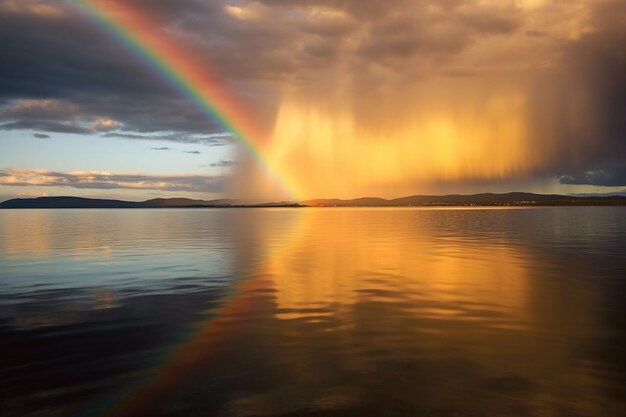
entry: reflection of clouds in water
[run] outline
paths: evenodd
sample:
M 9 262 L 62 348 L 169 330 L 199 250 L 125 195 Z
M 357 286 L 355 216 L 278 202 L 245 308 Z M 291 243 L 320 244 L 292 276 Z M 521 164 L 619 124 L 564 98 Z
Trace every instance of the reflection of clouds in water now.
M 59 352 L 82 371 L 67 378 L 80 387 L 103 380 L 128 382 L 139 389 L 114 395 L 114 405 L 133 403 L 119 415 L 157 415 L 160 411 L 201 409 L 210 415 L 260 416 L 322 414 L 377 416 L 393 413 L 400 415 L 583 415 L 588 416 L 619 415 L 621 403 L 605 393 L 622 387 L 615 380 L 623 375 L 618 348 L 623 345 L 620 287 L 611 284 L 622 280 L 625 230 L 621 208 L 557 208 L 508 210 L 308 209 L 124 212 L 120 230 L 97 229 L 101 240 L 111 241 L 113 264 L 126 257 L 133 261 L 116 272 L 131 272 L 123 283 L 50 291 L 32 290 L 21 306 L 0 305 L 0 311 L 29 325 L 40 325 L 42 312 L 54 328 L 45 339 L 17 329 L 1 328 L 24 341 L 26 352 L 41 360 L 43 372 L 70 373 L 54 359 Z M 98 264 L 71 257 L 69 264 L 48 271 L 48 280 L 67 280 L 67 266 L 82 266 L 81 277 L 90 275 Z M 25 367 L 12 391 L 32 395 L 39 370 Z M 66 312 L 82 313 L 79 321 L 63 328 Z M 104 394 L 79 391 L 95 402 L 110 398 L 106 388 Z M 233 273 L 220 275 L 219 257 L 225 257 Z M 198 257 L 181 258 L 184 252 L 194 252 Z M 168 352 L 155 360 L 155 352 Z M 139 382 L 135 375 L 149 376 Z
M 105 288 L 97 288 L 92 291 L 93 295 L 93 308 L 98 310 L 107 309 L 113 308 L 117 306 L 117 297 L 115 291 L 112 291 Z
M 111 256 L 111 247 L 101 240 L 101 231 L 102 225 L 98 221 L 98 213 L 94 212 L 86 219 L 82 216 L 73 216 L 71 212 L 40 210 L 30 211 L 26 217 L 24 211 L 4 210 L 0 214 L 0 228 L 3 232 L 3 255 L 10 259 L 26 259 L 49 258 L 62 252 L 69 253 L 71 257 L 77 259 L 95 257 L 109 260 Z
M 48 256 L 50 250 L 51 240 L 55 238 L 52 233 L 50 219 L 50 212 L 45 210 L 35 212 L 27 218 L 18 211 L 4 210 L 0 214 L 0 228 L 3 232 L 0 238 L 3 244 L 3 256 L 12 259 L 20 259 L 43 258 Z
M 30 299 L 16 299 L 13 307 L 0 310 L 0 316 L 10 316 L 14 325 L 21 329 L 47 327 L 66 326 L 90 320 L 90 312 L 115 308 L 121 305 L 116 291 L 106 288 L 96 288 L 67 291 L 61 295 L 54 291 L 43 291 L 39 293 L 31 294 Z

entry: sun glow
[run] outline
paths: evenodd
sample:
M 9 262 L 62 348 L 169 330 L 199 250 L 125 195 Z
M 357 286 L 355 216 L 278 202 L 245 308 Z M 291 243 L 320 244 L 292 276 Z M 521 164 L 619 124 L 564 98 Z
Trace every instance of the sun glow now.
M 523 174 L 540 162 L 541 158 L 530 158 L 531 152 L 525 120 L 527 103 L 521 94 L 512 94 L 487 97 L 470 111 L 464 103 L 451 104 L 434 100 L 429 103 L 414 102 L 412 109 L 395 118 L 386 116 L 382 105 L 379 122 L 359 120 L 348 102 L 339 100 L 329 104 L 304 100 L 292 96 L 285 99 L 280 108 L 269 152 L 272 163 L 288 174 L 308 196 L 357 196 L 375 192 L 379 195 L 416 191 L 416 185 L 434 181 L 479 180 L 513 177 Z

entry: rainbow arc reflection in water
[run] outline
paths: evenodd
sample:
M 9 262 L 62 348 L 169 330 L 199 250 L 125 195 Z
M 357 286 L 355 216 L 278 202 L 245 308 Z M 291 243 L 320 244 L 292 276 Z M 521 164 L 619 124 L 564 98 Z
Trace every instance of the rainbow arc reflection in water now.
M 618 414 L 625 405 L 614 392 L 623 392 L 626 369 L 618 353 L 624 342 L 622 304 L 626 232 L 622 208 L 550 208 L 542 209 L 333 209 L 4 211 L 0 214 L 3 298 L 12 302 L 0 304 L 0 317 L 6 348 L 2 369 L 7 402 L 15 409 L 42 411 L 33 399 L 41 392 L 50 392 L 53 410 L 71 410 L 106 415 L 176 414 L 185 415 L 365 415 L 430 413 L 539 415 L 560 412 L 589 416 Z M 80 392 L 82 400 L 70 401 L 62 392 Z M 74 366 L 90 372 L 73 373 Z

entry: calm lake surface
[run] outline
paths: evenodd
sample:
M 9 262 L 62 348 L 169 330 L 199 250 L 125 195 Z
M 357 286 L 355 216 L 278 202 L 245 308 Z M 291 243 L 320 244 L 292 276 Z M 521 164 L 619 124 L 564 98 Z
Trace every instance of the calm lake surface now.
M 626 207 L 557 207 L 521 209 L 204 209 L 123 210 L 0 210 L 0 416 L 519 416 L 626 416 Z

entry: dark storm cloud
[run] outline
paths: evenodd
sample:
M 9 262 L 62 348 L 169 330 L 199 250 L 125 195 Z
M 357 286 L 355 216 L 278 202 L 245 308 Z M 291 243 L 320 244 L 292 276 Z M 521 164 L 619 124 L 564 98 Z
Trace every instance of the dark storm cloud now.
M 185 0 L 177 1 L 129 1 L 150 14 L 151 18 L 196 50 L 199 57 L 218 68 L 227 81 L 237 83 L 237 79 L 281 79 L 307 70 L 308 54 L 326 56 L 325 62 L 331 63 L 334 55 L 327 52 L 332 44 L 342 44 L 342 39 L 364 27 L 374 27 L 370 32 L 360 35 L 359 48 L 364 51 L 374 51 L 387 45 L 391 51 L 407 51 L 417 49 L 428 51 L 455 51 L 468 43 L 460 38 L 471 38 L 475 33 L 511 32 L 519 23 L 510 7 L 486 7 L 474 8 L 452 7 L 455 2 L 443 2 L 451 7 L 447 10 L 436 2 L 396 0 L 390 1 L 283 1 L 237 2 L 241 7 L 252 8 L 256 4 L 265 9 L 258 11 L 259 16 L 239 19 L 227 13 L 230 2 L 218 0 L 214 1 Z M 0 55 L 0 98 L 61 98 L 79 102 L 84 107 L 91 107 L 95 113 L 103 114 L 124 122 L 137 121 L 138 104 L 150 104 L 148 114 L 156 108 L 162 111 L 165 104 L 159 99 L 170 99 L 178 97 L 123 47 L 69 7 L 60 7 L 58 15 L 45 15 L 24 11 L 0 12 L 0 39 L 4 39 Z M 124 111 L 115 112 L 116 99 L 122 95 L 133 111 L 126 121 Z M 401 10 L 419 10 L 434 5 L 440 8 L 442 12 L 405 15 Z M 396 39 L 407 28 L 415 40 Z M 314 12 L 325 8 L 342 11 L 343 15 Z M 175 113 L 195 113 L 183 106 Z M 410 9 L 403 9 L 410 2 Z
M 541 174 L 557 176 L 563 182 L 605 184 L 618 182 L 626 159 L 626 75 L 624 52 L 626 4 L 623 0 L 580 1 L 576 7 L 562 0 L 527 12 L 517 1 L 477 2 L 454 0 L 268 0 L 246 1 L 206 0 L 125 0 L 149 15 L 155 27 L 189 47 L 200 62 L 217 70 L 227 91 L 272 125 L 282 88 L 311 84 L 316 91 L 326 92 L 339 73 L 350 82 L 354 101 L 379 106 L 378 91 L 389 93 L 400 108 L 407 83 L 443 75 L 451 82 L 470 83 L 500 70 L 511 84 L 519 82 L 521 72 L 532 73 L 529 92 L 531 142 L 541 155 L 547 142 L 556 156 Z M 47 132 L 77 133 L 132 140 L 157 140 L 218 146 L 234 143 L 232 136 L 218 134 L 223 130 L 119 44 L 64 2 L 0 0 L 0 129 L 26 129 Z M 528 62 L 540 54 L 542 67 L 538 69 Z M 573 30 L 579 20 L 590 27 L 584 30 Z
M 50 135 L 39 133 L 35 133 L 34 132 L 33 137 L 41 139 L 47 139 L 51 137 Z
M 33 128 L 29 125 L 53 122 L 72 122 L 103 118 L 113 119 L 131 130 L 145 132 L 174 131 L 192 133 L 218 133 L 221 129 L 151 72 L 133 55 L 64 2 L 50 2 L 50 13 L 40 13 L 33 1 L 16 2 L 4 0 L 0 2 L 0 63 L 0 122 L 12 122 L 4 128 Z M 203 2 L 181 1 L 174 8 L 172 2 L 141 2 L 159 17 L 169 17 L 165 24 L 198 9 Z M 69 133 L 88 133 L 76 127 L 47 125 L 55 132 L 69 129 Z M 40 106 L 24 106 L 24 100 L 38 101 Z M 202 9 L 212 9 L 203 4 Z
M 0 130 L 37 130 L 56 133 L 85 134 L 93 134 L 94 132 L 92 129 L 85 127 L 72 124 L 50 121 L 23 120 L 19 121 L 0 124 Z
M 0 106 L 0 118 L 7 120 L 39 120 L 58 121 L 73 120 L 79 112 L 79 107 L 67 101 L 51 99 L 28 99 L 20 98 Z
M 3 64 L 0 68 L 0 98 L 60 98 L 75 97 L 98 93 L 114 94 L 126 91 L 130 93 L 151 95 L 154 90 L 162 92 L 158 84 L 144 74 L 140 64 L 129 58 L 126 52 L 109 39 L 104 37 L 84 20 L 73 14 L 68 14 L 64 8 L 59 8 L 59 14 L 41 14 L 24 9 L 0 13 L 0 37 L 3 41 L 0 57 Z
M 563 175 L 559 179 L 560 184 L 578 185 L 616 186 L 626 186 L 626 166 L 614 169 L 602 169 Z
M 37 7 L 41 2 L 0 0 L 0 37 L 3 46 L 0 50 L 0 106 L 0 122 L 51 121 L 63 122 L 104 118 L 115 120 L 128 132 L 218 133 L 223 129 L 144 65 L 138 58 L 70 6 L 71 2 L 49 2 L 50 13 L 39 13 Z M 184 43 L 199 61 L 219 70 L 223 83 L 242 104 L 256 107 L 254 114 L 264 115 L 276 107 L 275 94 L 254 83 L 259 80 L 279 80 L 296 74 L 305 62 L 293 54 L 294 24 L 269 24 L 270 20 L 251 22 L 238 20 L 225 12 L 226 1 L 134 1 L 124 2 L 133 4 L 168 33 L 174 41 Z M 343 33 L 342 25 L 327 22 L 319 25 L 322 32 Z M 50 103 L 30 109 L 15 102 L 27 99 Z M 272 14 L 280 20 L 286 17 L 284 10 Z
M 271 112 L 276 98 L 250 81 L 278 82 L 282 80 L 318 77 L 316 69 L 332 65 L 341 54 L 346 55 L 345 39 L 354 35 L 360 40 L 351 47 L 364 60 L 418 53 L 437 56 L 458 52 L 469 45 L 476 34 L 506 32 L 515 28 L 516 20 L 506 7 L 476 9 L 459 7 L 458 2 L 343 0 L 234 2 L 189 0 L 176 1 L 132 0 L 126 2 L 149 14 L 152 20 L 194 51 L 196 57 L 218 70 L 234 94 L 263 112 Z M 67 3 L 3 0 L 9 7 L 0 8 L 0 36 L 3 46 L 0 50 L 0 120 L 11 123 L 6 128 L 30 129 L 32 125 L 60 122 L 64 125 L 48 125 L 52 132 L 67 129 L 72 133 L 88 133 L 79 126 L 94 118 L 104 118 L 116 121 L 129 136 L 136 132 L 216 133 L 222 129 L 172 89 L 109 35 L 96 27 Z M 409 4 L 414 10 L 435 4 L 441 11 L 427 18 L 417 14 L 405 17 L 400 12 Z M 28 106 L 15 100 L 39 100 L 39 105 Z M 46 14 L 39 11 L 42 3 L 48 8 Z M 363 27 L 372 27 L 363 33 Z
M 580 184 L 610 186 L 626 185 L 626 106 L 626 56 L 624 52 L 626 37 L 626 3 L 616 0 L 605 0 L 592 4 L 591 19 L 594 29 L 564 46 L 562 65 L 556 79 L 551 79 L 552 85 L 543 85 L 546 91 L 558 90 L 558 99 L 547 104 L 559 110 L 547 113 L 555 120 L 543 123 L 551 126 L 549 139 L 561 145 L 561 155 L 553 162 L 559 171 L 557 176 L 562 184 Z M 546 110 L 539 104 L 538 111 Z
M 418 53 L 422 59 L 433 57 L 439 58 L 456 54 L 473 44 L 478 36 L 510 33 L 518 28 L 522 22 L 512 7 L 480 7 L 444 9 L 437 9 L 427 14 L 425 8 L 436 4 L 428 1 L 412 2 L 412 8 L 421 5 L 422 13 L 405 13 L 401 10 L 382 19 L 378 17 L 372 20 L 370 29 L 367 34 L 362 40 L 359 49 L 363 58 L 370 60 L 376 60 L 395 55 L 405 59 Z
M 204 192 L 218 193 L 223 191 L 229 177 L 218 175 L 213 176 L 199 175 L 166 175 L 124 174 L 96 171 L 64 172 L 41 170 L 17 169 L 0 170 L 0 185 L 11 186 L 35 186 L 39 187 L 60 186 L 82 189 L 123 189 L 173 191 Z

